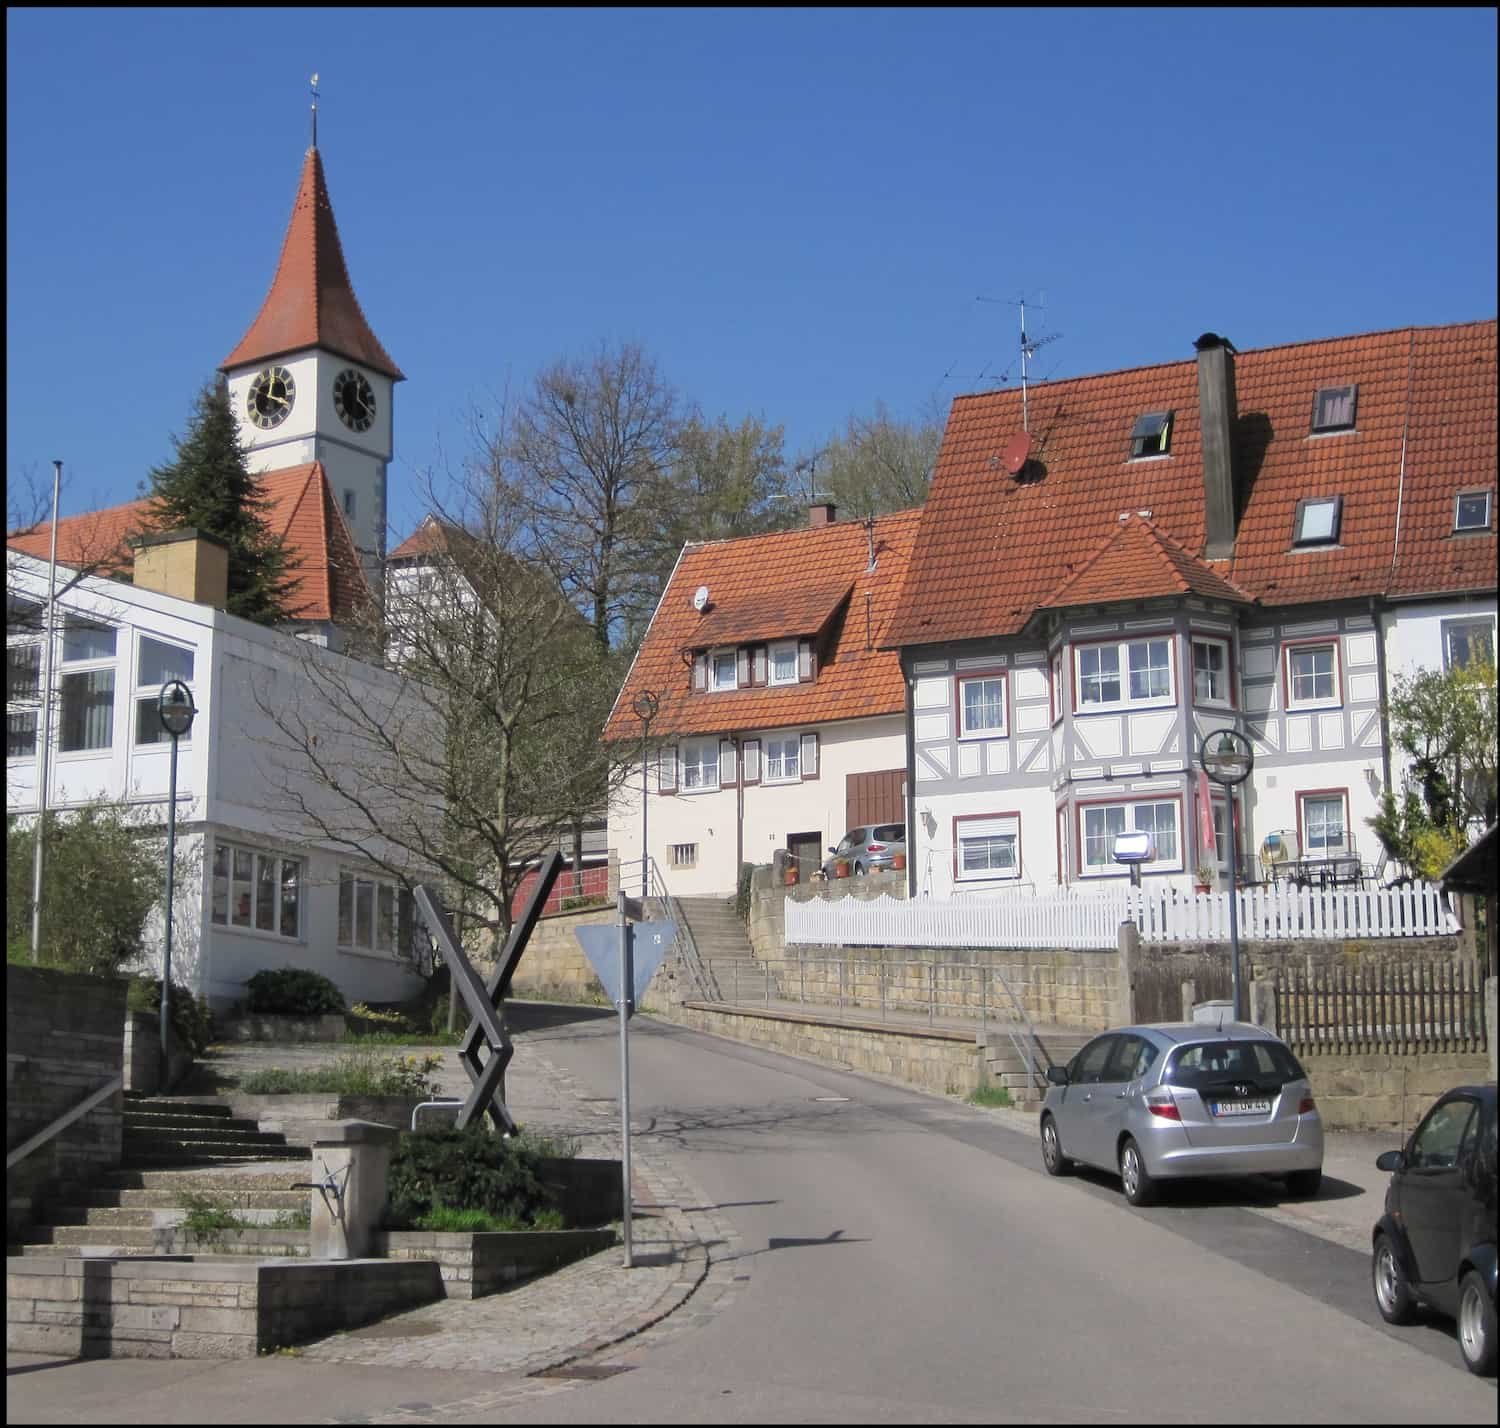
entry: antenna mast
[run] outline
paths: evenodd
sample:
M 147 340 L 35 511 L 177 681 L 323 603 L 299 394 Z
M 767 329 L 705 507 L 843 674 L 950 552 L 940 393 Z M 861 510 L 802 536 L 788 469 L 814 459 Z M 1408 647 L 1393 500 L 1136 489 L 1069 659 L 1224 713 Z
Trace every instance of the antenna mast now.
M 311 75 L 310 90 L 312 98 L 311 111 L 311 145 L 315 150 L 317 146 L 317 116 L 319 92 L 318 93 L 319 74 L 315 72 Z
M 1020 356 L 1023 402 L 1023 430 L 1029 432 L 1029 413 L 1028 390 L 1029 362 L 1039 348 L 1061 337 L 1061 333 L 1053 333 L 1036 340 L 1029 339 L 1026 332 L 1025 309 L 1025 300 L 1023 295 L 1015 304 L 1020 308 Z

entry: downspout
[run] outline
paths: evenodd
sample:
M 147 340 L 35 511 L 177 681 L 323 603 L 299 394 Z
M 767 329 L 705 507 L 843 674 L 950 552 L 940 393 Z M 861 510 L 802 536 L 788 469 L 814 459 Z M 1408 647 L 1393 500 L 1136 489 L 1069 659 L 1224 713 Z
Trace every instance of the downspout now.
M 731 731 L 730 740 L 735 750 L 736 766 L 736 801 L 737 799 L 735 886 L 738 893 L 741 870 L 744 864 L 743 843 L 744 815 L 744 768 L 742 742 L 741 736 Z
M 1382 628 L 1380 611 L 1381 603 L 1378 597 L 1370 596 L 1369 604 L 1377 635 L 1377 671 L 1382 769 L 1385 790 L 1395 793 L 1392 781 L 1392 771 L 1388 706 L 1388 676 L 1385 643 L 1385 632 Z
M 915 829 L 915 764 L 914 715 L 914 676 L 908 674 L 905 679 L 905 716 L 906 788 L 905 809 L 908 883 L 908 898 L 913 899 L 916 895 Z
M 1377 635 L 1377 671 L 1383 779 L 1385 788 L 1395 795 L 1392 777 L 1388 707 L 1388 674 L 1385 643 L 1386 632 L 1381 626 L 1378 597 L 1371 595 L 1370 604 Z M 1387 592 L 1395 578 L 1399 551 L 1399 540 L 1404 494 L 1404 484 L 1410 421 L 1415 335 L 1414 330 L 1409 337 L 1406 401 L 1398 476 L 1398 491 L 1393 536 L 1392 556 L 1386 583 Z

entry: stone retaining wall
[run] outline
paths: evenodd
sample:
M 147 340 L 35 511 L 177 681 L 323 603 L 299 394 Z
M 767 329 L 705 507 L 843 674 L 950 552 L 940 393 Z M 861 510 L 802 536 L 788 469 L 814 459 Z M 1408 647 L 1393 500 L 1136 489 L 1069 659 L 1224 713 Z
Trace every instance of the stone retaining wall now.
M 248 1261 L 176 1258 L 14 1258 L 7 1261 L 7 1347 L 11 1350 L 70 1357 L 239 1358 L 358 1326 L 444 1297 L 439 1265 L 430 1260 L 353 1260 L 341 1262 L 262 1264 Z
M 445 1233 L 410 1231 L 378 1231 L 373 1235 L 373 1251 L 394 1261 L 407 1260 L 437 1262 L 441 1274 L 443 1294 L 449 1298 L 467 1299 L 481 1297 L 612 1247 L 619 1239 L 613 1228 L 548 1231 Z
M 122 1075 L 126 982 L 15 964 L 7 964 L 7 1150 L 15 1148 L 98 1089 L 112 1076 Z M 33 1217 L 34 1205 L 54 1179 L 85 1180 L 120 1163 L 123 1131 L 123 1090 L 112 1095 L 7 1172 L 7 1236 L 13 1242 Z
M 1438 1096 L 1457 1085 L 1482 1081 L 1492 1076 L 1486 1053 L 1440 1052 L 1345 1054 L 1297 1052 L 1298 1057 L 1309 1076 L 1325 1129 L 1408 1133 Z
M 344 1014 L 292 1015 L 246 1013 L 233 1018 L 216 1017 L 216 1029 L 220 1039 L 230 1042 L 260 1041 L 288 1043 L 339 1042 L 345 1036 L 346 1022 Z

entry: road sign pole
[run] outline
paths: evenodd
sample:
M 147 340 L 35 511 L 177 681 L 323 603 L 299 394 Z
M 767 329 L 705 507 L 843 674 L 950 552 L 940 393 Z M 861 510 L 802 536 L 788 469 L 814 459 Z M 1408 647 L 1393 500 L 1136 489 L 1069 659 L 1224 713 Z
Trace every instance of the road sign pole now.
M 629 929 L 626 911 L 626 894 L 621 888 L 617 893 L 620 972 L 619 993 L 622 1166 L 622 1189 L 624 1268 L 633 1267 L 632 1248 L 632 1215 L 629 1073 L 628 1046 L 629 999 L 633 996 L 633 979 L 630 966 Z

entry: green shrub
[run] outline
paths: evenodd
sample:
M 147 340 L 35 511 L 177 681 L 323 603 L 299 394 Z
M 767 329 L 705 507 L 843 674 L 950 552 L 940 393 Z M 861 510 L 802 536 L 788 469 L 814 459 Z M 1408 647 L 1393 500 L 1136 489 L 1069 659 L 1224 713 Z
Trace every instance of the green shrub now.
M 250 1012 L 262 1014 L 311 1015 L 342 1013 L 346 1010 L 343 996 L 329 979 L 311 970 L 288 967 L 260 972 L 249 978 L 247 1004 Z
M 430 1232 L 465 1232 L 469 1233 L 562 1230 L 564 1226 L 561 1212 L 554 1210 L 542 1210 L 528 1223 L 506 1216 L 497 1216 L 481 1210 L 456 1210 L 443 1205 L 417 1219 L 414 1224 L 415 1229 Z
M 752 879 L 755 865 L 748 863 L 740 863 L 736 895 L 736 912 L 740 919 L 748 924 L 751 899 Z
M 539 1214 L 558 1210 L 553 1194 L 542 1183 L 539 1163 L 555 1149 L 547 1140 L 522 1135 L 504 1138 L 480 1127 L 460 1130 L 445 1128 L 402 1135 L 392 1159 L 388 1177 L 387 1225 L 392 1228 L 411 1228 L 439 1209 L 478 1211 L 517 1223 L 534 1223 Z
M 610 906 L 614 900 L 607 894 L 569 895 L 562 898 L 560 904 L 560 910 L 564 912 L 588 908 Z
M 383 1057 L 368 1049 L 347 1053 L 328 1065 L 300 1070 L 272 1067 L 246 1075 L 240 1082 L 240 1090 L 247 1094 L 331 1094 L 353 1096 L 396 1096 L 423 1099 L 437 1095 L 437 1087 L 431 1075 L 441 1064 L 441 1056 Z
M 212 1042 L 214 1031 L 213 1019 L 206 998 L 194 996 L 185 988 L 174 982 L 169 1000 L 169 1018 L 173 1031 L 194 1056 L 201 1056 Z M 137 977 L 130 979 L 127 992 L 127 1007 L 130 1011 L 147 1013 L 159 1019 L 161 998 L 161 980 Z

